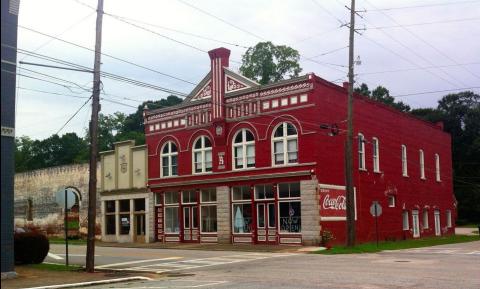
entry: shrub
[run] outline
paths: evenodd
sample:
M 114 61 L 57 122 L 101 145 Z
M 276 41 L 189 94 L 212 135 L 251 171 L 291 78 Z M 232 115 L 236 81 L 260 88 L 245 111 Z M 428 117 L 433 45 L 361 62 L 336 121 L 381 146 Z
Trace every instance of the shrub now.
M 327 230 L 322 230 L 321 233 L 321 243 L 323 246 L 327 246 L 330 245 L 330 241 L 334 240 L 335 238 L 332 232 Z
M 30 232 L 18 233 L 14 233 L 14 247 L 15 263 L 18 264 L 32 264 L 30 263 L 38 264 L 43 262 L 49 251 L 49 242 L 46 236 L 37 232 L 31 231 Z

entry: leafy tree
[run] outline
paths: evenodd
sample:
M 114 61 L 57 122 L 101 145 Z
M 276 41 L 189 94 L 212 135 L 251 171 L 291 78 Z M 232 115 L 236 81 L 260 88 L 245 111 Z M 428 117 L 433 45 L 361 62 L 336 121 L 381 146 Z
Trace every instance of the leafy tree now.
M 271 42 L 259 42 L 255 47 L 250 47 L 242 57 L 242 64 L 239 71 L 246 77 L 255 80 L 261 84 L 265 84 L 275 82 L 284 79 L 287 75 L 289 78 L 298 76 L 302 69 L 299 64 L 300 55 L 298 51 L 290 47 L 283 45 L 275 45 Z
M 362 83 L 360 87 L 354 88 L 355 92 L 359 93 L 372 99 L 381 102 L 394 108 L 400 111 L 407 112 L 411 110 L 410 106 L 406 104 L 401 101 L 396 101 L 394 97 L 390 96 L 389 90 L 383 86 L 379 86 L 372 91 L 370 91 L 366 83 Z

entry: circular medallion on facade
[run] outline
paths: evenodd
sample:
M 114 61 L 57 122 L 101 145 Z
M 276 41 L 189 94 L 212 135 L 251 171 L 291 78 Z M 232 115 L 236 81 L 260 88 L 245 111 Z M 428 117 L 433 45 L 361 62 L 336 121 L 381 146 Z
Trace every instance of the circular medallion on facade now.
M 220 125 L 217 125 L 216 128 L 216 135 L 218 136 L 222 135 L 223 129 L 224 128 Z

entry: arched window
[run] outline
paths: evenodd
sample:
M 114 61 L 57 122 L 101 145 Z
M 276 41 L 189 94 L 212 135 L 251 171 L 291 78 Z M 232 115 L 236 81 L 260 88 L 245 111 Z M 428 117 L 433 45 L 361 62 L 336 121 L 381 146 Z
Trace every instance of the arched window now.
M 441 181 L 440 172 L 440 159 L 439 154 L 435 154 L 435 167 L 436 181 L 439 182 Z
M 251 131 L 246 129 L 241 129 L 234 137 L 232 146 L 233 151 L 234 169 L 243 169 L 253 167 L 255 167 L 255 140 L 253 135 Z
M 424 157 L 424 152 L 421 148 L 419 151 L 419 155 L 420 171 L 420 177 L 421 179 L 425 179 L 425 174 Z
M 172 141 L 168 141 L 170 142 L 165 143 L 162 149 L 161 154 L 161 161 L 162 171 L 161 176 L 163 177 L 176 176 L 178 175 L 178 153 L 177 146 Z
M 359 133 L 358 136 L 358 151 L 359 169 L 362 170 L 366 170 L 365 155 L 365 139 L 363 134 Z
M 275 130 L 272 138 L 273 164 L 276 165 L 282 165 L 294 163 L 298 163 L 298 134 L 296 128 L 290 123 L 284 122 L 279 125 Z
M 378 138 L 374 137 L 372 138 L 373 154 L 373 168 L 374 172 L 380 172 L 380 168 L 379 153 L 379 142 Z
M 200 136 L 195 142 L 193 148 L 193 172 L 197 173 L 212 172 L 212 146 L 211 142 L 209 138 L 205 136 Z

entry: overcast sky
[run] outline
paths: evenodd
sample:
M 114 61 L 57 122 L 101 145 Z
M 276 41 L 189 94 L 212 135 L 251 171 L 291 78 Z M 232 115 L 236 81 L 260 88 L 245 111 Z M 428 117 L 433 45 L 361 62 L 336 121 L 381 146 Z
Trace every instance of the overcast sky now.
M 349 11 L 344 7 L 351 1 L 341 0 L 291 0 L 287 1 L 259 0 L 232 1 L 210 0 L 199 1 L 185 0 L 154 1 L 138 0 L 105 0 L 104 12 L 125 18 L 132 25 L 104 14 L 102 52 L 133 63 L 182 79 L 182 81 L 102 55 L 102 70 L 188 94 L 209 70 L 209 58 L 206 51 L 222 46 L 231 50 L 231 68 L 237 71 L 242 54 L 250 47 L 261 41 L 269 40 L 276 44 L 285 44 L 297 49 L 301 55 L 302 74 L 312 72 L 325 79 L 339 83 L 346 79 L 348 56 L 348 28 L 339 26 L 349 20 Z M 423 94 L 416 93 L 477 87 L 469 90 L 480 92 L 480 0 L 357 0 L 357 10 L 366 10 L 357 20 L 357 28 L 365 30 L 355 35 L 355 55 L 360 57 L 362 65 L 356 66 L 356 83 L 366 82 L 371 89 L 381 84 L 389 89 L 390 93 L 413 107 L 433 107 L 446 92 Z M 87 6 L 96 6 L 96 0 L 21 0 L 19 26 L 18 48 L 93 68 L 93 52 L 35 33 L 30 29 L 94 49 L 96 12 Z M 57 132 L 68 119 L 77 111 L 90 95 L 92 77 L 89 73 L 68 71 L 21 64 L 18 73 L 64 84 L 68 87 L 20 76 L 18 80 L 16 136 L 27 135 L 35 139 L 43 139 Z M 109 95 L 101 96 L 123 104 L 102 101 L 102 113 L 108 114 L 118 111 L 131 114 L 142 101 L 159 99 L 168 96 L 163 92 L 102 78 L 104 92 Z M 91 111 L 88 103 L 60 133 L 75 132 L 83 136 Z M 18 54 L 19 61 L 59 65 L 35 57 Z M 44 73 L 73 83 L 64 82 L 37 73 Z M 193 5 L 203 12 L 188 5 Z

